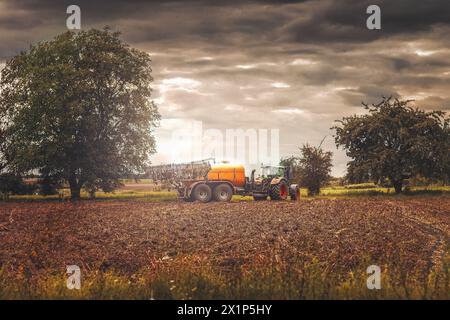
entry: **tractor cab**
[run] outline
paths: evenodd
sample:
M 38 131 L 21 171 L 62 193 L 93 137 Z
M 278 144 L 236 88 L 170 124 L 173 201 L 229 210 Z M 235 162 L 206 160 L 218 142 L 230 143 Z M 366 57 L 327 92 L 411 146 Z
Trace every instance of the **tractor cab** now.
M 286 180 L 291 181 L 293 178 L 293 170 L 291 166 L 262 166 L 261 169 L 261 177 L 266 178 L 284 177 Z

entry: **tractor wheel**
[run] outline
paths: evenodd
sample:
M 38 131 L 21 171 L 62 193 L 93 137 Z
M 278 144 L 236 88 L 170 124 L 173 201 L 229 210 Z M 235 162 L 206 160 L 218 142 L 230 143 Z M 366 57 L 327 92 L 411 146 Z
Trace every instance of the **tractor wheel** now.
M 206 184 L 200 184 L 196 186 L 193 191 L 193 199 L 199 201 L 203 203 L 207 203 L 207 202 L 211 201 L 212 195 L 212 191 L 210 187 Z
M 271 200 L 286 200 L 289 193 L 287 183 L 283 180 L 278 183 L 279 184 L 273 185 L 271 186 L 270 191 L 269 190 Z
M 223 183 L 216 186 L 213 191 L 213 197 L 215 201 L 222 202 L 229 202 L 232 198 L 233 193 L 233 189 L 227 184 Z
M 254 200 L 256 201 L 260 201 L 267 200 L 267 196 L 265 195 L 253 195 Z
M 296 201 L 300 199 L 300 190 L 298 186 L 296 185 L 291 185 L 289 191 L 290 197 L 292 201 Z

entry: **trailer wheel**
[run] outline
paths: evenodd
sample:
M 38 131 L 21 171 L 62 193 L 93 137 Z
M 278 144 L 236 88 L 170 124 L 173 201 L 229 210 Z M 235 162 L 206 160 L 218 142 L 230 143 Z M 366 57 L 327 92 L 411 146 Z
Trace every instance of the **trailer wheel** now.
M 193 191 L 193 199 L 201 202 L 204 203 L 211 201 L 212 195 L 212 191 L 210 187 L 206 184 L 203 184 L 203 183 L 196 186 Z
M 270 196 L 271 200 L 286 200 L 289 192 L 287 183 L 283 180 L 278 183 L 279 184 L 273 185 L 271 186 L 270 191 Z
M 213 190 L 213 196 L 215 201 L 224 202 L 228 202 L 232 199 L 233 191 L 229 184 L 224 183 L 216 186 Z

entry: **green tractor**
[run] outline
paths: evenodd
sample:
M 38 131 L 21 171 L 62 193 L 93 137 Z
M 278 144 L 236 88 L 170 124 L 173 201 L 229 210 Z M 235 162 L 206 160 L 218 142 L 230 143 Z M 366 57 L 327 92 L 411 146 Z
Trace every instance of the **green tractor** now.
M 251 190 L 249 190 L 255 201 L 266 200 L 269 196 L 271 200 L 286 200 L 289 196 L 290 199 L 295 201 L 300 199 L 300 190 L 298 185 L 293 183 L 293 169 L 289 166 L 261 166 L 261 174 L 259 177 L 255 177 L 255 170 L 252 171 L 249 185 Z

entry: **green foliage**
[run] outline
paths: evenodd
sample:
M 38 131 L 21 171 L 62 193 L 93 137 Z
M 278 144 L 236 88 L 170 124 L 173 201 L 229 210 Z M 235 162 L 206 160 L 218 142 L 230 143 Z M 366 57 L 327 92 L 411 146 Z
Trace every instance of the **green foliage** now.
M 397 192 L 401 192 L 404 179 L 417 175 L 429 178 L 449 178 L 450 159 L 449 120 L 442 111 L 427 112 L 410 106 L 411 101 L 393 100 L 389 98 L 385 98 L 378 104 L 370 106 L 363 104 L 369 114 L 344 117 L 337 126 L 333 127 L 336 131 L 335 139 L 337 147 L 342 146 L 351 160 L 348 164 L 348 173 L 347 177 L 350 182 L 356 182 L 373 181 L 380 184 L 384 179 L 388 179 Z
M 113 33 L 106 29 L 102 30 L 92 29 L 88 31 L 74 32 L 70 31 L 57 36 L 51 41 L 39 43 L 8 61 L 1 73 L 0 90 L 0 168 L 12 172 L 28 172 L 36 170 L 43 176 L 68 181 L 73 199 L 79 198 L 81 189 L 86 183 L 111 191 L 120 177 L 142 172 L 148 163 L 148 156 L 155 151 L 155 142 L 151 130 L 158 124 L 159 114 L 151 99 L 151 60 L 148 54 L 129 47 L 119 39 L 119 33 Z
M 332 166 L 332 152 L 326 152 L 320 147 L 314 147 L 307 144 L 301 147 L 301 157 L 296 157 L 292 156 L 281 160 L 281 165 L 291 165 L 294 170 L 294 181 L 298 181 L 301 186 L 307 188 L 309 195 L 318 195 L 322 186 L 328 182 L 331 178 L 330 174 Z

